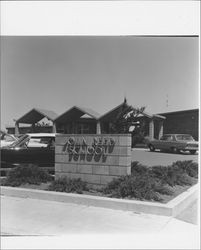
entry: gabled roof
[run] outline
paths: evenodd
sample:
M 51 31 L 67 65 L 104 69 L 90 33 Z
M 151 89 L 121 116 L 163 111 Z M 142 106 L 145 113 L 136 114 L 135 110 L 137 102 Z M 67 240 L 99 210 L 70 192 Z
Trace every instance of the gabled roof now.
M 55 119 L 55 122 L 59 122 L 64 123 L 67 121 L 71 121 L 79 118 L 86 114 L 91 118 L 95 119 L 97 121 L 100 116 L 100 114 L 99 114 L 93 110 L 88 108 L 78 107 L 79 106 L 74 106 L 59 116 Z
M 28 112 L 20 118 L 16 120 L 16 122 L 21 123 L 23 123 L 30 124 L 39 122 L 41 119 L 46 118 L 49 120 L 53 121 L 58 115 L 54 112 L 50 110 L 41 109 L 35 108 L 34 108 Z
M 97 112 L 89 108 L 81 107 L 76 107 L 78 108 L 84 112 L 86 113 L 84 114 L 87 114 L 95 119 L 98 119 L 100 116 L 101 115 Z
M 107 112 L 98 118 L 101 120 L 107 121 L 108 119 L 110 120 L 115 119 L 115 118 L 119 112 L 121 108 L 125 105 L 128 107 L 128 104 L 124 102 L 114 108 Z
M 129 107 L 131 105 L 129 105 L 125 102 L 122 103 L 111 110 L 107 112 L 99 118 L 100 120 L 105 121 L 109 121 L 114 120 L 120 111 L 123 106 Z M 143 111 L 141 115 L 139 116 L 144 116 L 149 118 L 152 119 L 167 119 L 164 116 L 155 114 L 151 114 L 144 111 Z M 136 108 L 132 106 L 131 106 L 134 110 Z

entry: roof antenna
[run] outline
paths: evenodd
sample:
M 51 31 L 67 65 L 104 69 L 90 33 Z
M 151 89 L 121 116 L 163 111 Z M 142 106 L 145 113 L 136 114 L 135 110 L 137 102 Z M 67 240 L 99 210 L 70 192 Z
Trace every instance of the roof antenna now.
M 168 93 L 166 96 L 166 106 L 168 109 L 169 105 L 168 98 Z
M 124 103 L 127 104 L 126 94 L 124 92 Z

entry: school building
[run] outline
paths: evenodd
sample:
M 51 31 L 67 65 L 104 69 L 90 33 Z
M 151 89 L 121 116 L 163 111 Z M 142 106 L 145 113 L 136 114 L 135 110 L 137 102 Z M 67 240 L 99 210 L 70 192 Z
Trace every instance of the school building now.
M 111 126 L 112 123 L 122 109 L 129 105 L 125 101 L 102 115 L 91 109 L 77 106 L 74 106 L 63 113 L 64 114 L 58 115 L 52 111 L 34 108 L 16 120 L 15 127 L 7 127 L 7 132 L 11 134 L 17 134 L 46 132 L 48 133 L 52 132 L 68 134 L 108 134 L 113 133 Z M 157 114 L 150 114 L 144 111 L 138 118 L 141 124 L 144 124 L 144 135 L 149 137 L 158 139 L 162 134 L 171 133 L 180 133 L 191 134 L 197 141 L 199 136 L 198 133 L 199 113 L 199 109 L 190 109 L 192 110 L 187 110 L 172 112 Z M 45 118 L 49 121 L 49 123 L 40 125 L 40 121 Z

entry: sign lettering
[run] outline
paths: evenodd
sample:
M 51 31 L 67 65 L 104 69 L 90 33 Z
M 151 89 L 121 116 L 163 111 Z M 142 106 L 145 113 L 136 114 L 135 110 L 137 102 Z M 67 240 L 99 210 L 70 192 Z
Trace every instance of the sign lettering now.
M 81 139 L 77 139 L 77 141 L 74 137 L 70 137 L 63 147 L 63 148 L 62 152 L 65 153 L 65 152 L 70 154 L 73 155 L 86 155 L 84 154 L 91 155 L 98 155 L 96 156 L 105 155 L 106 153 L 110 153 L 112 152 L 115 145 L 115 142 L 113 138 L 98 138 L 94 137 L 93 140 L 92 145 L 88 145 L 84 137 Z

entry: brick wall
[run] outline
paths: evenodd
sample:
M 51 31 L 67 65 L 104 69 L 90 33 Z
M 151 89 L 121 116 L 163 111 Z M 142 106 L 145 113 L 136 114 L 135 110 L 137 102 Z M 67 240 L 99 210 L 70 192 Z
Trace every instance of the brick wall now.
M 131 136 L 127 134 L 125 135 L 111 135 L 107 134 L 95 135 L 80 135 L 57 135 L 56 138 L 55 161 L 55 178 L 57 179 L 60 177 L 66 176 L 70 178 L 80 178 L 90 184 L 98 186 L 102 186 L 108 183 L 113 179 L 123 175 L 127 175 L 131 173 Z M 72 153 L 70 147 L 71 147 L 68 143 L 70 138 L 71 138 L 70 142 L 76 142 L 71 144 L 73 150 L 75 150 L 79 153 Z M 95 148 L 95 152 L 93 152 L 92 146 L 94 142 L 94 138 L 98 144 Z M 77 148 L 76 150 L 75 144 L 77 144 Z M 100 148 L 103 148 L 101 153 Z

